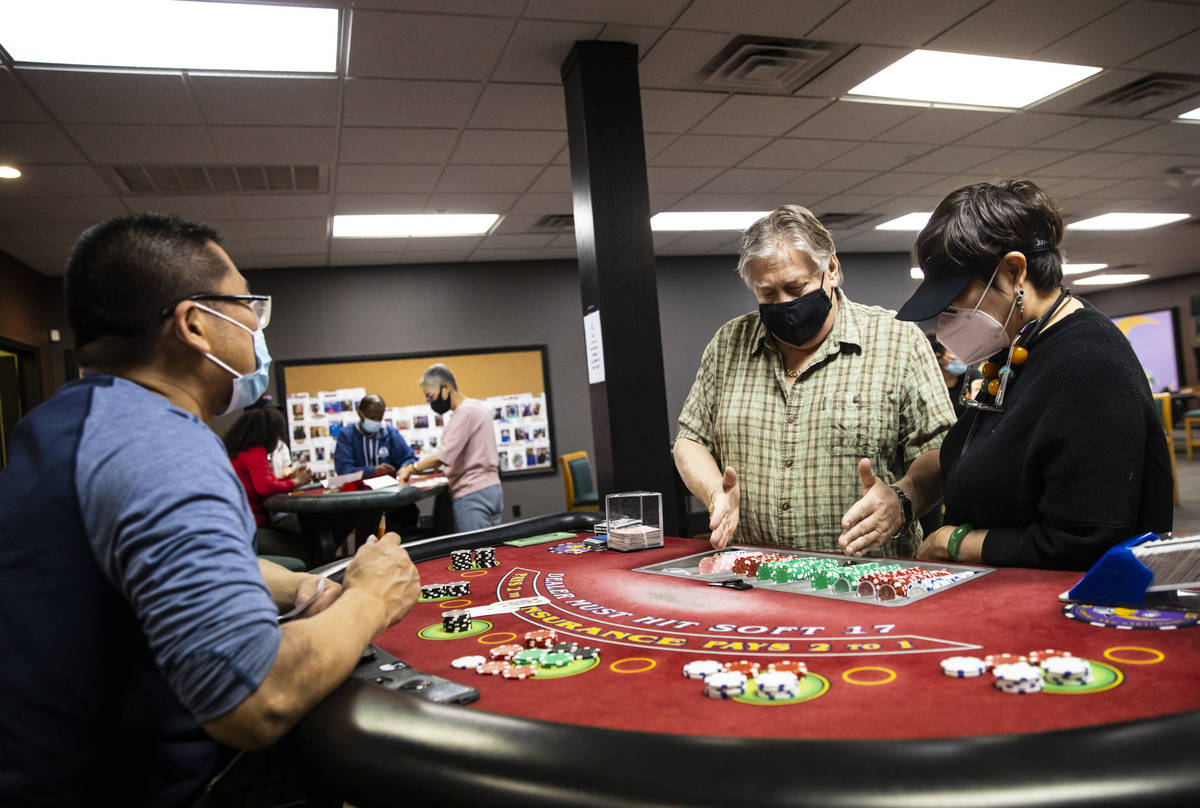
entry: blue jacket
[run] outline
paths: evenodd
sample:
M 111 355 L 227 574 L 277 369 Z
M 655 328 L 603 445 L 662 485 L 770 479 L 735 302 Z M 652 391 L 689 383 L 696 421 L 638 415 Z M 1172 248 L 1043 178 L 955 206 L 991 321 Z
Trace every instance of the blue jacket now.
M 335 471 L 339 476 L 362 470 L 365 478 L 372 476 L 377 465 L 387 463 L 398 469 L 404 465 L 416 462 L 414 453 L 395 427 L 385 426 L 373 436 L 363 432 L 359 424 L 340 429 L 334 454 Z

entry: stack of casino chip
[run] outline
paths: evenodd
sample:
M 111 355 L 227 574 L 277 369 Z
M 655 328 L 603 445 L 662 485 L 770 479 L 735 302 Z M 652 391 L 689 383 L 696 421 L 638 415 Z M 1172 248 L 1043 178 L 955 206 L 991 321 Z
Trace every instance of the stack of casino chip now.
M 957 678 L 969 678 L 981 676 L 987 671 L 989 666 L 985 660 L 971 656 L 954 656 L 941 660 L 941 668 L 944 675 Z
M 1052 658 L 1059 657 L 1069 657 L 1073 656 L 1071 652 L 1055 650 L 1056 649 L 1042 649 L 1028 652 L 1026 656 L 1030 664 L 1038 665 Z
M 553 645 L 558 642 L 558 636 L 556 631 L 552 629 L 540 629 L 531 631 L 525 633 L 524 639 L 526 647 L 531 648 L 539 648 L 548 649 Z
M 495 660 L 505 660 L 512 661 L 515 655 L 525 650 L 523 646 L 514 643 L 495 646 L 490 649 L 489 653 L 491 658 Z
M 996 665 L 993 670 L 995 688 L 1001 692 L 1013 694 L 1026 694 L 1042 692 L 1044 688 L 1043 674 L 1041 668 L 1025 663 L 1016 663 Z
M 462 571 L 471 570 L 474 565 L 472 549 L 460 549 L 450 551 L 451 565 L 452 570 Z
M 447 597 L 464 597 L 470 594 L 470 582 L 466 581 L 456 581 L 447 583 L 422 585 L 421 590 L 421 597 L 425 599 L 437 599 Z
M 719 673 L 724 671 L 724 665 L 720 662 L 715 660 L 707 659 L 705 660 L 695 660 L 685 664 L 683 668 L 683 673 L 686 678 L 699 680 L 703 680 L 708 676 L 714 674 Z
M 475 565 L 480 568 L 489 568 L 496 567 L 498 563 L 495 556 L 495 547 L 483 547 L 477 548 L 474 552 Z
M 444 584 L 429 584 L 421 586 L 421 598 L 426 599 L 436 599 L 444 597 Z
M 1093 681 L 1093 673 L 1090 663 L 1084 659 L 1068 656 L 1055 656 L 1043 660 L 1040 664 L 1046 682 L 1055 685 L 1085 685 Z
M 756 577 L 759 567 L 764 563 L 791 557 L 783 554 L 750 553 L 738 557 L 734 560 L 731 570 L 734 574 L 744 575 L 750 577 Z
M 830 558 L 806 557 L 789 557 L 763 563 L 759 566 L 756 577 L 761 581 L 771 580 L 775 583 L 787 583 L 810 579 L 820 572 L 840 567 L 840 561 Z
M 449 610 L 443 613 L 443 630 L 448 633 L 456 633 L 469 631 L 472 624 L 472 618 L 470 613 L 465 610 Z
M 747 687 L 748 677 L 741 673 L 726 671 L 708 675 L 704 679 L 704 694 L 711 698 L 728 699 L 744 695 Z
M 756 688 L 759 696 L 771 700 L 783 700 L 796 698 L 800 691 L 799 677 L 796 673 L 779 670 L 774 671 L 761 671 L 754 678 Z

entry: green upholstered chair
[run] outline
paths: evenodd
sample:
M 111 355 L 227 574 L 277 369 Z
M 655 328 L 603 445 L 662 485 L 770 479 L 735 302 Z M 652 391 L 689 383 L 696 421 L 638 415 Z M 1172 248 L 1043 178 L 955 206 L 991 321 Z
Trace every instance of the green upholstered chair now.
M 586 451 L 582 451 L 559 456 L 559 463 L 563 474 L 566 502 L 567 510 L 595 510 L 599 508 L 599 501 Z

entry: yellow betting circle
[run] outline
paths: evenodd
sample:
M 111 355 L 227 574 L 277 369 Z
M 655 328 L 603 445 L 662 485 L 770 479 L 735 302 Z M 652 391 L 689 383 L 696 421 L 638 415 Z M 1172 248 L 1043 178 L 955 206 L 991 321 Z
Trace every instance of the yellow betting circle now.
M 619 674 L 632 674 L 646 672 L 656 667 L 657 663 L 654 659 L 647 658 L 632 657 L 617 660 L 610 664 L 610 670 Z M 620 669 L 616 666 L 627 662 L 640 662 L 649 663 L 644 667 L 630 670 Z
M 517 639 L 517 634 L 510 632 L 496 632 L 498 633 L 487 634 L 478 638 L 479 643 L 487 645 L 495 645 L 513 641 Z M 498 637 L 502 639 L 488 639 Z
M 875 666 L 862 666 L 849 669 L 842 674 L 843 680 L 851 684 L 862 686 L 875 686 L 887 684 L 896 680 L 897 676 L 896 672 L 888 668 Z M 878 681 L 864 681 L 852 678 L 851 674 L 865 671 L 879 671 L 887 674 L 889 677 Z
M 447 601 L 441 602 L 439 604 L 439 608 L 444 609 L 450 609 L 471 604 L 473 602 L 469 599 L 463 598 L 458 598 Z
M 1160 651 L 1151 648 L 1136 646 L 1114 646 L 1104 651 L 1102 656 L 1112 661 L 1126 664 L 1145 665 L 1156 664 L 1165 660 L 1165 655 Z M 1152 658 L 1148 659 L 1132 659 L 1114 654 L 1115 651 L 1135 651 L 1150 654 Z
M 488 573 L 486 569 L 481 569 L 479 570 L 473 570 L 461 572 L 460 577 L 463 578 L 470 578 L 486 576 Z

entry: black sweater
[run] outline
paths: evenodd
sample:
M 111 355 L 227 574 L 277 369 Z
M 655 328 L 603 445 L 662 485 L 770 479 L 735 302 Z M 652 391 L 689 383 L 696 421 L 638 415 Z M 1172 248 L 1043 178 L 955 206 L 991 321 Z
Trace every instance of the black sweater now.
M 1127 339 L 1109 319 L 1088 305 L 1045 330 L 1029 344 L 1029 357 L 1007 386 L 1005 410 L 997 414 L 970 409 L 949 432 L 940 451 L 947 524 L 969 523 L 989 530 L 982 549 L 985 564 L 1038 568 L 1087 569 L 1111 546 L 1146 531 L 1164 533 L 1171 529 L 1173 516 L 1171 471 L 1164 432 L 1142 368 Z

